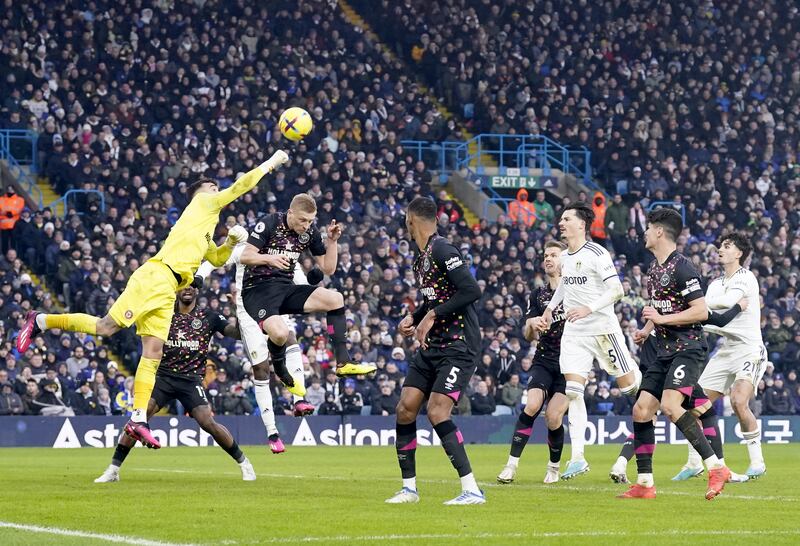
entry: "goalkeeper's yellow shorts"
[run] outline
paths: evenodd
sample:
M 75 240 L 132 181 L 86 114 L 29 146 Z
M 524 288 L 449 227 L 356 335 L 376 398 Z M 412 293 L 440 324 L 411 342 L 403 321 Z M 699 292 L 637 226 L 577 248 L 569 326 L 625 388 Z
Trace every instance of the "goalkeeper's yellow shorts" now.
M 166 342 L 168 338 L 175 304 L 178 281 L 170 268 L 162 262 L 150 260 L 138 268 L 130 277 L 125 289 L 110 309 L 109 314 L 118 325 L 126 328 L 135 323 L 138 336 L 151 336 L 156 337 Z

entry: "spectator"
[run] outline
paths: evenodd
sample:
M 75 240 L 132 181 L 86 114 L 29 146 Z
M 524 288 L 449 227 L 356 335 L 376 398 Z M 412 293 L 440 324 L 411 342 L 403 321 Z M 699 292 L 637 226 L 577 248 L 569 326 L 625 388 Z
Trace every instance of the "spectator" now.
M 7 183 L 5 193 L 0 198 L 0 250 L 4 255 L 11 247 L 13 230 L 25 206 L 25 202 L 23 198 L 17 194 L 13 184 Z
M 380 394 L 372 403 L 371 414 L 374 415 L 384 415 L 382 416 L 394 415 L 396 411 L 396 407 L 399 401 L 399 397 L 392 387 L 388 382 L 385 382 L 380 385 Z
M 496 408 L 496 403 L 493 396 L 490 393 L 485 381 L 480 381 L 477 385 L 475 393 L 470 397 L 471 415 L 489 415 L 493 414 Z
M 542 190 L 537 190 L 536 195 L 536 199 L 533 204 L 535 211 L 535 217 L 537 221 L 543 221 L 549 226 L 555 224 L 555 212 L 551 204 L 546 199 L 546 192 Z
M 25 392 L 21 397 L 24 409 L 24 415 L 39 415 L 41 412 L 41 406 L 36 402 L 40 394 L 37 382 L 33 378 L 26 380 L 26 388 Z
M 320 378 L 316 376 L 311 378 L 311 383 L 306 392 L 305 399 L 309 404 L 313 405 L 315 409 L 319 410 L 320 406 L 324 403 L 326 391 L 321 384 Z
M 782 377 L 777 374 L 772 386 L 767 388 L 764 397 L 764 402 L 763 415 L 789 415 L 792 411 L 792 399 L 791 394 L 788 389 L 784 386 Z
M 344 415 L 360 415 L 362 409 L 364 405 L 363 399 L 361 394 L 355 391 L 356 384 L 353 379 L 345 379 L 344 392 L 340 395 L 339 404 Z
M 318 415 L 341 415 L 342 412 L 341 409 L 336 401 L 336 398 L 332 391 L 327 391 L 325 395 L 325 402 L 322 403 L 318 409 Z
M 13 387 L 9 382 L 0 383 L 0 416 L 11 415 L 21 415 L 25 410 L 22 400 L 16 392 L 15 393 Z
M 611 240 L 614 251 L 618 254 L 624 253 L 624 240 L 630 226 L 629 221 L 630 210 L 624 203 L 620 194 L 615 194 L 612 202 L 607 209 L 605 216 L 605 226 Z
M 501 396 L 502 404 L 508 406 L 514 410 L 516 410 L 520 405 L 522 396 L 525 392 L 524 388 L 520 383 L 518 374 L 515 373 L 510 376 L 508 383 L 505 384 L 502 389 Z
M 529 228 L 535 224 L 537 219 L 536 209 L 535 205 L 528 200 L 528 193 L 526 189 L 522 188 L 517 191 L 516 200 L 511 202 L 508 207 L 508 214 L 509 218 L 513 223 L 521 226 L 525 226 Z

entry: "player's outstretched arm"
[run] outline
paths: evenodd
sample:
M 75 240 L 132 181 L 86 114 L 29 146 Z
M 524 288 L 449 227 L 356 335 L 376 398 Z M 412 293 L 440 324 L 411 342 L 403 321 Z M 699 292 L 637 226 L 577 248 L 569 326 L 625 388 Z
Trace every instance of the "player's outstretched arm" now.
M 289 161 L 289 156 L 283 150 L 278 150 L 273 154 L 271 158 L 242 176 L 226 189 L 213 195 L 216 206 L 220 209 L 254 188 L 264 176 L 272 172 Z
M 246 229 L 241 226 L 237 225 L 229 230 L 225 243 L 218 248 L 213 242 L 209 242 L 209 246 L 204 258 L 213 265 L 218 267 L 223 266 L 227 263 L 232 253 L 234 247 L 247 239 L 248 235 Z

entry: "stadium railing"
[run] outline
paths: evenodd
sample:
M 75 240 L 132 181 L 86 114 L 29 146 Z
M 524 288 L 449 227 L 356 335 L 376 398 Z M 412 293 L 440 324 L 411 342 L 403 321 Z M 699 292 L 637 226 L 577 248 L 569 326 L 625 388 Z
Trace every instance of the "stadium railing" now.
M 406 155 L 412 155 L 416 161 L 423 161 L 428 168 L 438 172 L 439 180 L 442 184 L 446 183 L 450 173 L 456 170 L 459 163 L 459 152 L 463 146 L 463 142 L 451 141 L 436 142 L 412 140 L 404 140 L 400 142 Z
M 0 134 L 0 160 L 6 160 L 10 170 L 22 187 L 41 209 L 43 202 L 43 195 L 36 182 L 36 175 L 38 171 L 38 153 L 37 148 L 38 134 L 33 131 L 17 129 L 1 129 Z
M 59 203 L 63 203 L 63 212 L 62 217 L 66 218 L 72 211 L 80 216 L 84 215 L 85 213 L 74 206 L 74 203 L 71 209 L 69 203 L 71 197 L 74 202 L 78 195 L 94 195 L 98 196 L 98 200 L 100 212 L 105 213 L 105 196 L 103 192 L 96 190 L 74 189 L 70 189 L 60 198 L 47 205 L 53 210 L 57 210 L 57 206 Z

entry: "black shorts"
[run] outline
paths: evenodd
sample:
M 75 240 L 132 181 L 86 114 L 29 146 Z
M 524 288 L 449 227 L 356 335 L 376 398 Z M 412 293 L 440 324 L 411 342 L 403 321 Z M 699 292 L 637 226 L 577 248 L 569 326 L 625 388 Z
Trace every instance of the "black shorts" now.
M 644 375 L 646 371 L 658 358 L 655 337 L 650 335 L 642 345 L 639 354 L 639 367 L 642 374 Z
M 444 394 L 452 398 L 457 403 L 461 395 L 465 390 L 477 366 L 478 356 L 473 356 L 461 351 L 434 349 L 423 351 L 417 351 L 412 358 L 403 387 L 414 387 L 424 392 L 427 397 L 433 392 Z
M 566 381 L 560 370 L 559 362 L 543 358 L 544 359 L 534 359 L 534 363 L 530 370 L 530 376 L 527 387 L 528 390 L 537 388 L 542 390 L 547 394 L 547 399 L 551 399 L 555 393 L 565 394 Z
M 664 390 L 678 390 L 687 397 L 691 396 L 705 366 L 707 354 L 704 348 L 694 347 L 671 355 L 658 355 L 656 359 L 648 368 L 643 376 L 640 391 L 646 391 L 660 400 Z
M 151 397 L 159 408 L 165 407 L 173 400 L 177 399 L 189 414 L 197 407 L 209 404 L 205 390 L 199 378 L 179 377 L 165 374 L 163 375 L 157 375 L 156 382 Z
M 242 297 L 245 309 L 250 316 L 259 323 L 267 318 L 276 315 L 291 315 L 304 313 L 304 307 L 307 300 L 318 287 L 307 285 L 296 285 L 290 282 L 283 282 L 277 281 L 259 284 L 244 291 Z

